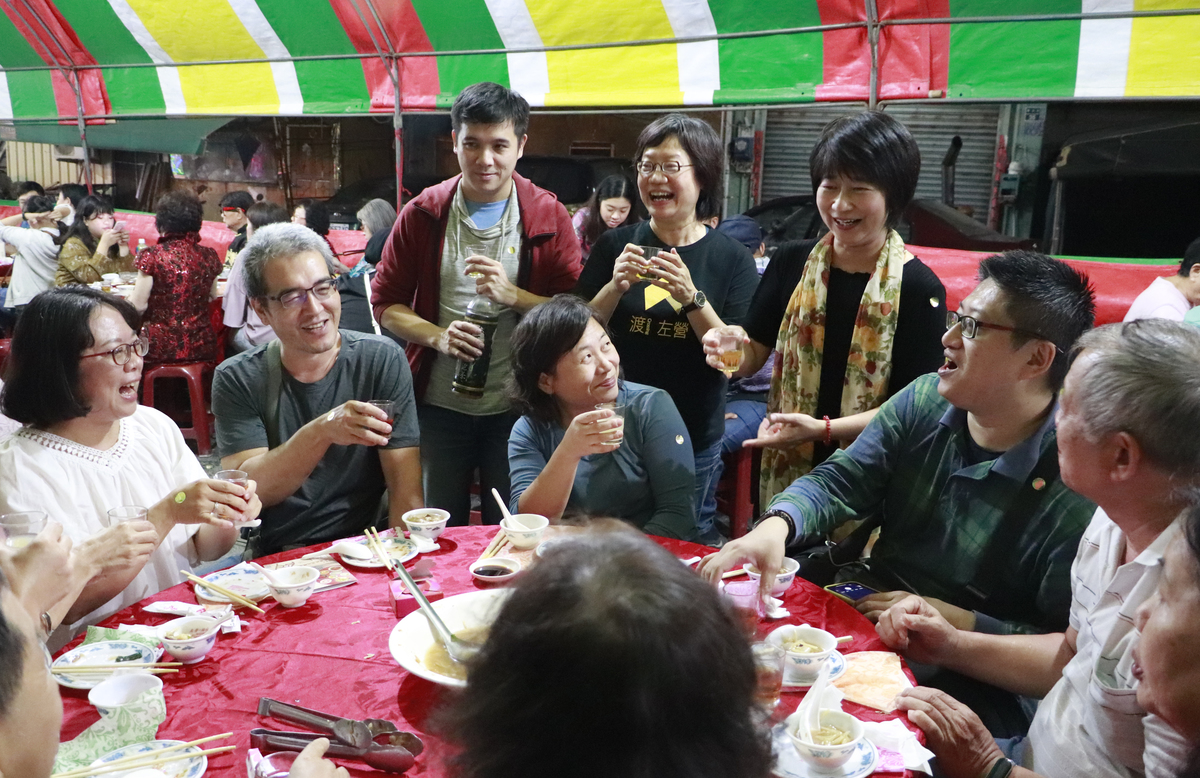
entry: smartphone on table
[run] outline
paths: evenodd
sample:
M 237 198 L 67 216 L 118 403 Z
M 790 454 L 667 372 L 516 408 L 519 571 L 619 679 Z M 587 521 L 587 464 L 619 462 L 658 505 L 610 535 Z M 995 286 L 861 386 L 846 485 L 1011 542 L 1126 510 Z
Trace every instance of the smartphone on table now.
M 826 586 L 825 589 L 846 602 L 852 604 L 858 600 L 869 595 L 877 593 L 877 590 L 860 583 L 852 581 L 837 583 Z

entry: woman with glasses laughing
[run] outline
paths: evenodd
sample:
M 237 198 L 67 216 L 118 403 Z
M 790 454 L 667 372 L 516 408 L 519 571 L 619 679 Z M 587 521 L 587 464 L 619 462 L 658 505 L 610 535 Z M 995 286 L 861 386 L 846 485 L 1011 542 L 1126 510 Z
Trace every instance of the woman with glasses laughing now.
M 137 404 L 137 390 L 150 344 L 139 332 L 138 314 L 129 302 L 85 287 L 70 286 L 40 294 L 29 304 L 14 334 L 0 406 L 0 412 L 25 425 L 0 442 L 0 512 L 41 511 L 62 525 L 77 547 L 72 562 L 91 576 L 54 638 L 51 648 L 63 645 L 74 631 L 184 579 L 179 571 L 227 553 L 238 536 L 233 524 L 255 519 L 261 507 L 253 480 L 245 487 L 208 478 L 173 422 L 159 410 Z M 125 521 L 110 516 L 111 509 L 144 507 L 143 517 Z

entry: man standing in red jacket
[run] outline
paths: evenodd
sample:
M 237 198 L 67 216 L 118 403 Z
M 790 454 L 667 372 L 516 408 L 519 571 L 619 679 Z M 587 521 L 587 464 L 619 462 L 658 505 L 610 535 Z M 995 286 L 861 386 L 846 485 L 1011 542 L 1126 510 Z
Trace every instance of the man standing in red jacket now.
M 380 324 L 406 341 L 418 402 L 425 504 L 452 512 L 451 525 L 467 524 L 473 472 L 479 469 L 484 521 L 494 525 L 501 519 L 497 505 L 486 497 L 493 486 L 509 501 L 507 442 L 514 420 L 504 387 L 510 372 L 509 337 L 521 315 L 554 294 L 572 290 L 581 268 L 579 247 L 566 208 L 551 194 L 513 172 L 524 150 L 530 107 L 520 95 L 495 83 L 479 83 L 464 89 L 452 106 L 452 138 L 462 175 L 427 189 L 403 208 L 384 248 L 372 287 L 373 310 Z M 482 397 L 472 397 L 451 391 L 456 365 L 479 358 L 485 345 L 481 328 L 465 320 L 466 307 L 476 295 L 484 295 L 502 307 L 492 343 L 489 370 Z

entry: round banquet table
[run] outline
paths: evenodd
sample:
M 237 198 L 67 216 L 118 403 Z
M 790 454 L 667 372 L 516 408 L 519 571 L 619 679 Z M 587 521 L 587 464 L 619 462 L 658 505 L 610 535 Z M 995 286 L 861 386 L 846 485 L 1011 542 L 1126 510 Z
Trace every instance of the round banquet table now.
M 259 697 L 267 697 L 349 718 L 384 718 L 421 737 L 426 747 L 406 776 L 445 776 L 441 757 L 448 747 L 430 732 L 431 714 L 455 692 L 407 672 L 395 662 L 387 647 L 390 633 L 397 621 L 388 586 L 390 576 L 386 571 L 348 567 L 359 583 L 314 594 L 303 607 L 283 609 L 269 599 L 261 603 L 265 616 L 241 608 L 242 632 L 222 635 L 204 661 L 163 676 L 167 716 L 157 735 L 161 739 L 191 740 L 227 731 L 235 734 L 223 743 L 238 746 L 235 751 L 209 757 L 208 776 L 244 776 L 251 728 L 298 731 L 306 728 L 256 715 Z M 873 625 L 845 602 L 798 578 L 783 598 L 790 618 L 759 622 L 760 636 L 781 624 L 806 623 L 855 639 L 839 651 L 887 650 L 876 634 Z M 447 597 L 484 588 L 473 579 L 466 566 L 478 557 L 499 528 L 489 526 L 449 527 L 439 540 L 440 550 L 417 557 L 436 561 L 433 573 Z M 162 600 L 196 602 L 190 583 L 165 590 L 104 620 L 99 626 L 166 623 L 172 616 L 142 612 L 143 605 Z M 64 717 L 60 740 L 70 740 L 100 718 L 84 692 L 62 688 Z M 655 541 L 682 559 L 713 552 L 710 548 L 687 542 L 655 537 Z M 843 708 L 861 719 L 880 721 L 899 717 L 846 701 Z M 785 689 L 775 718 L 793 712 L 804 694 Z M 267 564 L 292 559 L 330 544 L 319 544 L 310 548 L 288 551 L 258 560 Z M 338 760 L 354 776 L 386 775 L 360 763 Z M 63 651 L 75 647 L 82 638 L 75 639 Z

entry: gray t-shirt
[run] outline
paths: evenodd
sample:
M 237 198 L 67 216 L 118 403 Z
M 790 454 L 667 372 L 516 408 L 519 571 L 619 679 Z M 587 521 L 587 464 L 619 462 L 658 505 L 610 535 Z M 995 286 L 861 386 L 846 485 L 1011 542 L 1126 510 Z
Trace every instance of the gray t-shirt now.
M 386 487 L 378 454 L 373 447 L 332 445 L 302 486 L 282 503 L 263 509 L 261 532 L 264 552 L 270 553 L 288 545 L 304 545 L 341 538 L 374 524 L 381 516 L 380 499 Z M 341 343 L 338 358 L 326 376 L 313 384 L 299 382 L 283 371 L 279 402 L 279 436 L 287 441 L 305 424 L 349 400 L 393 399 L 396 409 L 389 449 L 419 446 L 419 434 L 410 369 L 402 350 L 390 339 L 340 329 Z M 233 357 L 218 367 L 213 382 L 212 408 L 215 416 L 218 453 L 223 457 L 268 445 L 265 423 L 267 385 L 266 348 L 265 344 Z

